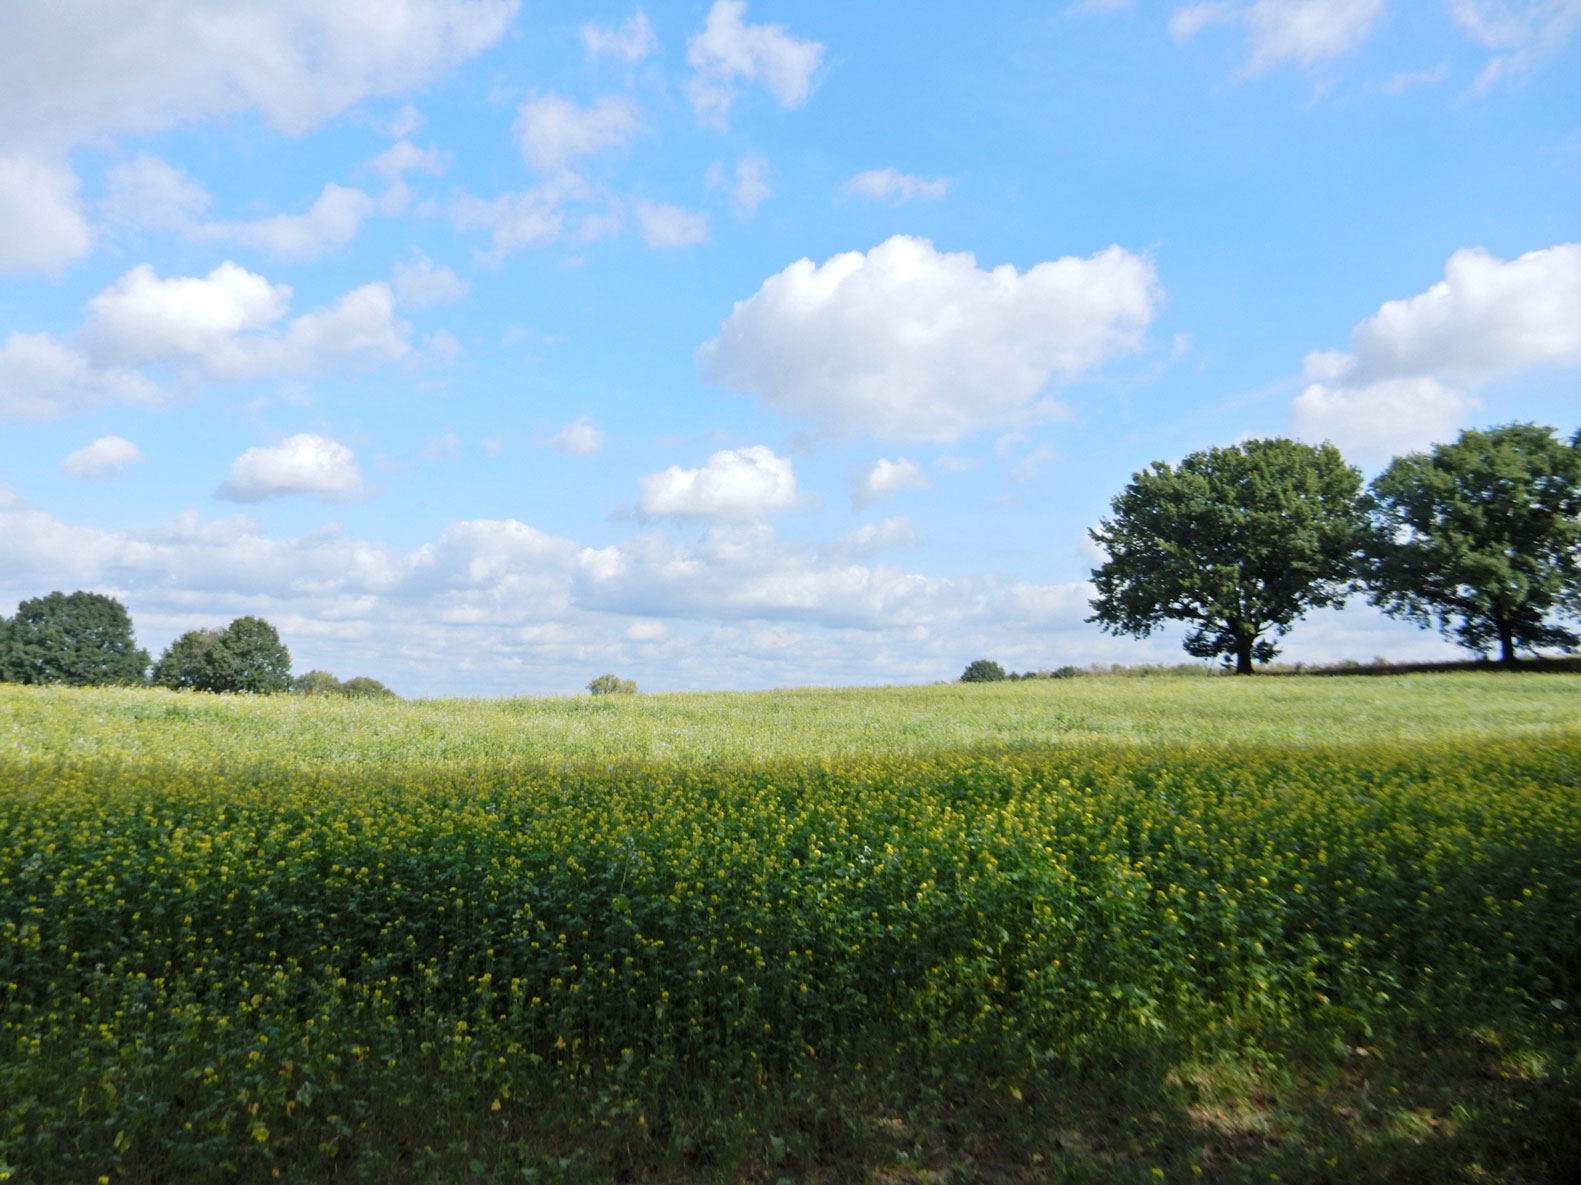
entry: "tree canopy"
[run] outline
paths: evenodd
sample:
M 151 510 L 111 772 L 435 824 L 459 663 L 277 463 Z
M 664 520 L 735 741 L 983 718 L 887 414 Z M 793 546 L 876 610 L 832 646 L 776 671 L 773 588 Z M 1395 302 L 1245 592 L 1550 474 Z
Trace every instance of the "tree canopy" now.
M 169 688 L 222 692 L 275 693 L 291 689 L 290 655 L 273 626 L 261 618 L 248 616 L 235 619 L 223 630 L 193 629 L 175 640 L 155 664 L 152 682 Z
M 1332 445 L 1313 446 L 1275 437 L 1190 454 L 1176 468 L 1162 461 L 1134 475 L 1131 482 L 1111 503 L 1113 515 L 1089 533 L 1110 558 L 1092 574 L 1097 591 L 1090 620 L 1110 633 L 1146 636 L 1169 620 L 1190 624 L 1184 649 L 1197 658 L 1233 657 L 1237 674 L 1251 674 L 1254 662 L 1268 662 L 1279 652 L 1274 640 L 1310 609 L 1341 604 L 1351 589 L 1363 521 L 1358 501 L 1363 478 Z
M 623 679 L 611 673 L 598 676 L 587 684 L 587 691 L 594 695 L 621 694 L 638 694 L 638 687 L 635 681 Z
M 1007 680 L 1008 676 L 1002 665 L 995 661 L 986 659 L 977 659 L 968 664 L 959 678 L 959 682 L 986 682 Z
M 0 623 L 0 680 L 35 684 L 58 683 L 74 686 L 142 683 L 150 657 L 135 645 L 132 623 L 126 609 L 118 600 L 98 593 L 76 591 L 69 594 L 57 591 L 20 603 L 15 617 Z
M 1576 645 L 1581 638 L 1555 618 L 1581 615 L 1581 431 L 1567 443 L 1550 428 L 1515 422 L 1486 430 L 1465 430 L 1455 442 L 1398 458 L 1372 483 L 1365 505 L 1372 525 L 1367 537 L 1369 599 L 1387 613 L 1438 629 L 1482 656 L 1498 646 L 1502 663 L 1514 664 L 1518 649 Z

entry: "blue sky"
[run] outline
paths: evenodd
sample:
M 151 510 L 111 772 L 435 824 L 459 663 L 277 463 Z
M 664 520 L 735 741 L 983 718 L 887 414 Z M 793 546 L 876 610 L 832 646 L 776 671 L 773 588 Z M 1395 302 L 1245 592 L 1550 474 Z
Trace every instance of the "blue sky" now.
M 172 0 L 144 5 L 81 0 L 0 11 L 0 606 L 62 587 L 117 595 L 155 653 L 183 630 L 254 612 L 277 624 L 300 670 L 374 675 L 406 695 L 566 693 L 611 670 L 649 690 L 934 681 L 985 655 L 1014 668 L 1184 659 L 1175 630 L 1138 642 L 1086 625 L 1091 528 L 1135 469 L 1255 435 L 1334 441 L 1366 472 L 1468 427 L 1531 419 L 1572 432 L 1581 422 L 1581 0 L 1257 0 L 905 6 L 707 2 L 561 6 L 508 0 Z M 1438 636 L 1381 618 L 1359 599 L 1299 624 L 1285 641 L 1289 660 L 1452 655 Z

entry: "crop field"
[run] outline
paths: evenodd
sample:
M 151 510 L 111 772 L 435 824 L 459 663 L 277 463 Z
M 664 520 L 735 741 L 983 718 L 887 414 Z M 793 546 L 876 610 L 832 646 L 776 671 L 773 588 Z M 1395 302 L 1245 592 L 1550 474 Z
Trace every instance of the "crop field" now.
M 21 1185 L 237 1181 L 592 1182 L 1564 1182 L 1581 1176 L 1581 676 L 1474 673 L 1365 679 L 1091 678 L 967 686 L 538 700 L 383 702 L 0 686 L 0 1178 Z

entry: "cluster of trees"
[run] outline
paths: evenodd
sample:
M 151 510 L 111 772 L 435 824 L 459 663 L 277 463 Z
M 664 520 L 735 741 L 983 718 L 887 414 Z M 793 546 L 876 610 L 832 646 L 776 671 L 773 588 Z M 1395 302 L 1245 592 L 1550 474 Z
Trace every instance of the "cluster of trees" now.
M 1075 677 L 1085 673 L 1073 666 L 1063 666 L 1057 669 L 1020 672 L 1008 672 L 1000 663 L 987 659 L 978 659 L 968 664 L 957 681 L 966 683 L 979 682 L 1014 681 L 1042 679 L 1059 679 Z
M 594 695 L 619 694 L 638 694 L 638 687 L 635 681 L 620 678 L 613 674 L 604 674 L 593 679 L 587 685 L 587 691 Z
M 0 619 L 0 681 L 74 686 L 151 685 L 178 690 L 263 694 L 291 691 L 352 696 L 384 696 L 394 694 L 376 680 L 361 677 L 342 682 L 326 672 L 314 671 L 293 680 L 290 655 L 274 626 L 259 616 L 238 617 L 222 629 L 194 629 L 178 637 L 152 664 L 148 652 L 136 646 L 132 622 L 123 604 L 107 595 L 83 591 L 57 592 L 21 602 L 14 617 Z
M 396 698 L 395 693 L 380 681 L 367 676 L 361 676 L 342 681 L 326 671 L 313 670 L 295 678 L 291 689 L 298 694 L 321 696 L 339 696 L 347 698 Z
M 1363 491 L 1361 474 L 1331 445 L 1311 446 L 1284 439 L 1265 439 L 1191 454 L 1177 466 L 1155 461 L 1111 501 L 1113 515 L 1089 533 L 1110 558 L 1094 572 L 1093 620 L 1109 633 L 1146 636 L 1169 620 L 1188 624 L 1185 650 L 1197 658 L 1224 657 L 1242 675 L 1277 655 L 1279 639 L 1310 609 L 1338 605 L 1358 591 L 1388 614 L 1433 627 L 1484 658 L 1496 646 L 1503 665 L 1514 665 L 1518 651 L 1577 646 L 1581 637 L 1562 621 L 1581 617 L 1581 430 L 1566 442 L 1550 428 L 1519 423 L 1464 433 L 1454 442 L 1396 459 Z

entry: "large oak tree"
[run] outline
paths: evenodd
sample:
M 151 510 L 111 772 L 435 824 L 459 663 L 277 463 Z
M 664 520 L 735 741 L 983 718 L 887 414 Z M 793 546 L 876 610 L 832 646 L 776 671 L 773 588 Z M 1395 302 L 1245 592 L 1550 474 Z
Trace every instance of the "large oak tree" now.
M 1518 649 L 1575 646 L 1581 639 L 1556 618 L 1581 615 L 1581 432 L 1566 443 L 1551 428 L 1516 422 L 1482 431 L 1466 430 L 1455 442 L 1398 458 L 1372 483 L 1366 503 L 1372 525 L 1367 544 L 1371 601 L 1387 613 L 1426 625 L 1434 624 L 1465 647 L 1484 656 L 1497 645 L 1503 664 L 1514 665 Z
M 82 686 L 142 683 L 150 656 L 135 645 L 132 621 L 125 607 L 113 597 L 85 591 L 57 592 L 20 602 L 14 619 L 0 619 L 0 679 L 25 683 Z
M 1184 648 L 1195 657 L 1233 657 L 1237 674 L 1252 674 L 1254 662 L 1268 662 L 1278 653 L 1274 641 L 1309 609 L 1341 604 L 1351 588 L 1363 520 L 1358 504 L 1362 477 L 1332 445 L 1313 446 L 1275 437 L 1193 453 L 1175 467 L 1160 461 L 1138 474 L 1112 502 L 1113 515 L 1089 533 L 1110 558 L 1092 574 L 1097 591 L 1090 619 L 1111 633 L 1146 636 L 1169 620 L 1190 624 Z

